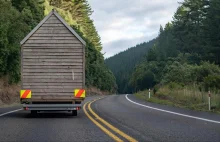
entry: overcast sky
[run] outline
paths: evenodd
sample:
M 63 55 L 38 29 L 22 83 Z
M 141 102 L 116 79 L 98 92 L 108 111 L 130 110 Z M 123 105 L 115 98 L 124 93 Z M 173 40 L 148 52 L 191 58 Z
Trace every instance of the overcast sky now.
M 146 42 L 154 38 L 158 35 L 160 25 L 164 26 L 167 22 L 171 21 L 174 13 L 179 5 L 178 2 L 182 2 L 184 0 L 105 0 L 107 1 L 99 0 L 88 0 L 94 12 L 91 18 L 92 18 L 100 36 L 103 47 L 102 53 L 105 53 L 105 58 L 112 56 L 115 54 L 125 50 L 130 47 L 132 47 L 139 43 Z

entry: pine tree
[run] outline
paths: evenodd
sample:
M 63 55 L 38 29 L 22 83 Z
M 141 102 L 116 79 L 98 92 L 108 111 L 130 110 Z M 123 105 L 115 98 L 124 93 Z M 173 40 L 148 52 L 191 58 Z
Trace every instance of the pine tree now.
M 215 63 L 220 65 L 220 23 L 219 25 L 220 21 L 220 1 L 218 0 L 210 0 L 210 5 L 211 6 L 207 7 L 207 17 L 205 21 L 204 22 L 204 31 L 203 35 L 206 42 L 205 46 L 206 50 L 205 51 L 205 55 L 204 59 L 206 60 L 210 60 L 211 62 L 215 62 Z

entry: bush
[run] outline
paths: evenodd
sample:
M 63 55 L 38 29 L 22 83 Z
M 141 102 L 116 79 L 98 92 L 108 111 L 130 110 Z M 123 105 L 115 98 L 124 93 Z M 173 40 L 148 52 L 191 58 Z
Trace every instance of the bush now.
M 176 61 L 171 64 L 172 65 L 167 65 L 164 70 L 164 76 L 162 82 L 163 83 L 175 82 L 181 84 L 179 83 L 187 84 L 194 81 L 194 77 L 192 77 L 193 66 L 186 64 L 182 64 L 179 62 Z
M 153 93 L 156 94 L 161 86 L 159 85 L 161 84 L 156 84 L 158 85 L 155 85 L 153 89 Z
M 194 74 L 196 74 L 196 82 L 203 82 L 205 77 L 206 77 L 210 75 L 219 75 L 220 73 L 220 67 L 218 65 L 212 64 L 208 62 L 202 62 L 203 63 L 199 66 L 196 66 L 194 69 Z
M 205 78 L 209 76 L 214 76 L 212 78 L 213 79 L 220 74 L 220 69 L 218 65 L 212 64 L 208 62 L 202 62 L 200 66 L 196 65 L 182 64 L 180 62 L 174 61 L 172 64 L 168 65 L 164 68 L 164 74 L 165 74 L 162 81 L 160 82 L 164 83 L 168 83 L 173 82 L 183 85 L 197 84 L 203 84 Z M 210 77 L 209 81 L 210 83 Z M 218 81 L 217 79 L 216 81 Z
M 220 89 L 220 75 L 208 75 L 208 76 L 204 78 L 204 85 L 207 92 L 209 89 Z
M 181 89 L 183 86 L 175 82 L 171 82 L 168 84 L 168 88 L 172 90 L 175 89 Z

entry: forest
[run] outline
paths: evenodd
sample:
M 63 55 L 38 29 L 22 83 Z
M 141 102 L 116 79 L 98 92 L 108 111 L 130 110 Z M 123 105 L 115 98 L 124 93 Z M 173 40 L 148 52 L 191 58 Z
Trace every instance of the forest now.
M 111 57 L 106 59 L 105 62 L 114 74 L 115 78 L 116 78 L 117 88 L 118 93 L 131 93 L 133 89 L 133 85 L 132 87 L 130 83 L 129 85 L 129 81 L 133 71 L 134 71 L 136 65 L 140 63 L 142 61 L 144 61 L 144 58 L 143 58 L 150 48 L 156 43 L 156 39 L 155 39 L 148 42 L 142 43 L 126 50 L 115 55 Z
M 159 35 L 156 43 L 147 53 L 143 62 L 136 66 L 135 70 L 132 75 L 129 82 L 135 90 L 141 90 L 152 87 L 157 84 L 163 85 L 164 84 L 173 83 L 184 86 L 196 84 L 200 88 L 204 88 L 206 91 L 210 89 L 220 89 L 219 82 L 220 84 L 220 41 L 219 43 L 220 35 L 219 33 L 220 29 L 220 16 L 220 1 L 216 0 L 185 0 L 177 10 L 173 17 L 172 21 L 166 24 L 164 28 L 161 26 L 159 31 Z
M 174 14 L 172 21 L 168 22 L 164 27 L 160 26 L 157 38 L 149 42 L 138 45 L 134 48 L 131 48 L 106 60 L 107 64 L 113 72 L 119 87 L 117 92 L 124 93 L 135 93 L 141 91 L 143 91 L 142 95 L 147 94 L 149 88 L 155 90 L 152 92 L 164 99 L 169 99 L 173 101 L 179 101 L 186 104 L 187 100 L 184 100 L 188 95 L 193 102 L 200 100 L 204 103 L 204 94 L 208 94 L 209 90 L 215 98 L 215 105 L 220 106 L 220 47 L 220 0 L 186 0 L 181 3 Z M 140 45 L 144 45 L 144 56 L 141 50 Z M 179 95 L 182 99 L 176 99 Z M 124 86 L 130 86 L 128 88 Z
M 0 66 L 0 78 L 9 78 L 2 84 L 19 84 L 20 80 L 20 42 L 50 11 L 54 9 L 65 19 L 72 28 L 80 34 L 87 43 L 86 50 L 86 87 L 95 87 L 101 90 L 110 92 L 114 92 L 117 87 L 115 82 L 115 78 L 113 74 L 104 63 L 104 58 L 101 52 L 102 48 L 101 39 L 94 25 L 93 21 L 90 17 L 93 12 L 87 0 L 24 0 L 0 0 Z

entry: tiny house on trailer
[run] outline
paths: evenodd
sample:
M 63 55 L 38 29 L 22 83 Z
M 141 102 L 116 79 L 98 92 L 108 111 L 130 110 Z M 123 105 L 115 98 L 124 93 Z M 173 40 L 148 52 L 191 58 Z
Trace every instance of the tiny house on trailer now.
M 49 110 L 72 111 L 72 115 L 76 116 L 78 111 L 81 107 L 81 103 L 85 97 L 85 47 L 86 43 L 65 21 L 54 9 L 21 41 L 21 85 L 20 100 L 23 105 L 24 110 L 31 110 L 31 113 L 35 114 L 39 111 Z

